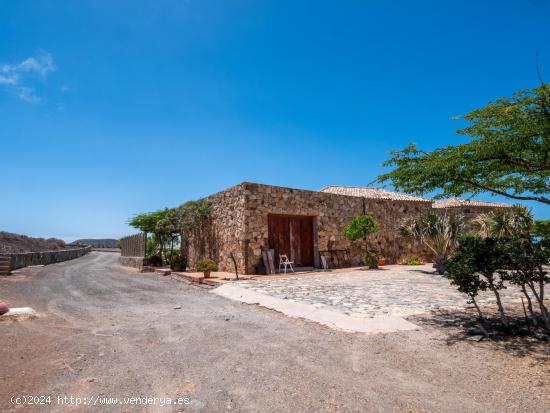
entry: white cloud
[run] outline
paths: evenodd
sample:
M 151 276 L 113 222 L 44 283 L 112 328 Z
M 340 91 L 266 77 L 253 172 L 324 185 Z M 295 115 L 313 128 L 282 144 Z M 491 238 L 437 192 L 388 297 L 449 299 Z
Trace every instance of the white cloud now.
M 44 52 L 35 57 L 30 57 L 16 64 L 5 64 L 0 67 L 0 85 L 6 85 L 12 87 L 15 91 L 16 95 L 22 100 L 29 103 L 37 103 L 42 99 L 36 95 L 32 87 L 27 86 L 27 83 L 32 80 L 32 75 L 37 75 L 44 79 L 51 73 L 56 70 L 51 54 Z
M 37 96 L 32 88 L 22 86 L 17 88 L 17 96 L 22 100 L 29 103 L 39 103 L 41 100 L 41 98 Z

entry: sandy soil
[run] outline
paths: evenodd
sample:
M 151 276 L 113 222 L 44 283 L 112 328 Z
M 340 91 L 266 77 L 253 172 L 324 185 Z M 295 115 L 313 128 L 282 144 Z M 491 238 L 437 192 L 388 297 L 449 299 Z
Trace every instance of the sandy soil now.
M 459 334 L 460 325 L 443 327 L 425 318 L 420 331 L 372 335 L 344 333 L 254 306 L 239 304 L 211 294 L 208 290 L 157 275 L 135 273 L 115 266 L 116 254 L 95 252 L 77 260 L 39 268 L 30 268 L 0 279 L 0 297 L 14 306 L 32 306 L 40 315 L 34 319 L 0 322 L 0 412 L 25 411 L 170 412 L 175 411 L 238 412 L 550 412 L 550 367 L 547 344 L 539 344 L 521 353 L 516 346 L 466 340 Z M 189 404 L 174 406 L 147 405 L 75 406 L 57 404 L 57 396 L 71 396 L 96 400 L 100 397 L 188 397 Z M 51 395 L 53 404 L 37 406 L 14 406 L 9 399 L 17 395 Z

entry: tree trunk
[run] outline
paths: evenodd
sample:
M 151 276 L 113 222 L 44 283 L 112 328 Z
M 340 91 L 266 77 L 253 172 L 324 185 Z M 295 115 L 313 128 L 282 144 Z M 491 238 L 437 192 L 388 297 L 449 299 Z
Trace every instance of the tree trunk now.
M 492 283 L 490 287 L 493 292 L 494 292 L 497 302 L 497 304 L 501 319 L 502 322 L 505 327 L 508 327 L 508 320 L 505 314 L 500 297 L 500 295 L 497 290 Z
M 482 312 L 479 307 L 474 297 L 470 295 L 470 298 L 476 309 L 478 313 L 479 317 L 479 318 L 482 322 L 484 321 L 484 317 Z
M 529 296 L 524 284 L 522 284 L 521 287 L 524 294 L 527 300 L 528 306 L 527 306 L 531 317 L 536 324 L 536 320 L 532 305 L 532 301 L 530 296 Z
M 546 328 L 546 329 L 550 331 L 550 317 L 548 313 L 548 311 L 543 302 L 540 295 L 537 292 L 533 283 L 529 282 L 528 284 L 532 291 L 538 303 L 541 314 L 542 319 Z M 544 285 L 542 282 L 542 289 L 541 293 L 544 294 Z M 540 289 L 540 285 L 539 283 L 539 287 Z M 544 297 L 543 295 L 542 298 Z

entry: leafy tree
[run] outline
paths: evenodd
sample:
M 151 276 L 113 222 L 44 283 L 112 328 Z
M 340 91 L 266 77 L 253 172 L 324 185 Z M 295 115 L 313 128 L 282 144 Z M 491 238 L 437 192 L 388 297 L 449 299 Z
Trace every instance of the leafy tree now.
M 453 146 L 447 146 L 428 152 L 417 148 L 416 144 L 411 144 L 402 150 L 392 151 L 390 159 L 383 165 L 395 168 L 391 171 L 379 176 L 376 181 L 380 183 L 391 182 L 395 188 L 411 193 L 422 194 L 438 191 L 437 197 L 461 196 L 465 194 L 474 195 L 483 192 L 504 196 L 518 200 L 532 200 L 550 205 L 550 103 L 550 85 L 544 84 L 538 88 L 521 91 L 508 98 L 502 98 L 490 103 L 485 107 L 471 112 L 462 118 L 471 124 L 457 132 L 470 138 L 469 142 Z
M 500 272 L 503 279 L 520 286 L 527 299 L 528 307 L 532 317 L 535 321 L 537 318 L 533 310 L 532 301 L 528 290 L 530 290 L 538 305 L 540 312 L 541 318 L 546 329 L 550 331 L 550 313 L 544 302 L 545 296 L 545 285 L 550 282 L 549 272 L 547 267 L 550 263 L 550 241 L 542 239 L 535 241 L 528 238 L 520 238 L 507 239 L 503 244 L 507 256 L 506 269 Z
M 163 222 L 167 217 L 170 212 L 170 209 L 166 208 L 165 209 L 137 215 L 132 218 L 128 221 L 129 225 L 146 233 L 153 234 L 152 240 L 155 244 L 155 247 L 153 251 L 149 251 L 148 255 L 153 255 L 158 248 L 160 256 L 162 256 L 167 235 L 166 230 L 163 225 Z
M 489 289 L 494 293 L 502 322 L 507 327 L 508 321 L 502 303 L 499 291 L 505 287 L 503 279 L 500 276 L 499 270 L 506 266 L 507 260 L 506 251 L 501 240 L 494 238 L 485 238 L 483 239 L 472 236 L 466 236 L 461 239 L 458 247 L 454 255 L 450 260 L 446 277 L 450 280 L 452 284 L 457 285 L 459 290 L 468 294 L 470 298 L 475 305 L 481 318 L 482 316 L 481 312 L 475 301 L 475 297 L 478 291 Z
M 464 219 L 462 215 L 454 213 L 449 214 L 443 213 L 436 213 L 432 211 L 428 211 L 419 217 L 411 217 L 404 220 L 401 224 L 400 231 L 403 236 L 414 241 L 420 242 L 433 252 L 434 256 L 434 267 L 439 274 L 444 274 L 447 268 L 448 257 L 458 244 L 459 239 L 464 231 Z
M 370 235 L 379 231 L 379 225 L 377 221 L 369 214 L 359 216 L 355 217 L 344 227 L 343 231 L 343 235 L 350 240 L 354 241 L 361 239 L 365 240 Z
M 532 229 L 532 234 L 535 236 L 540 237 L 547 240 L 550 240 L 550 220 L 536 220 Z
M 362 239 L 366 241 L 369 236 L 379 231 L 380 227 L 377 221 L 369 214 L 365 214 L 352 218 L 348 224 L 344 228 L 342 232 L 347 239 L 354 241 Z M 365 264 L 372 268 L 377 268 L 378 264 L 378 255 L 368 251 L 368 246 L 366 246 L 365 259 Z

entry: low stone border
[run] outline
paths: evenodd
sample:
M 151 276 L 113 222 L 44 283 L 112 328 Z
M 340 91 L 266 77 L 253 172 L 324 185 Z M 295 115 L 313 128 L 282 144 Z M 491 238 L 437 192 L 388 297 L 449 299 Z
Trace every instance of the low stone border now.
M 10 256 L 10 270 L 14 270 L 33 265 L 46 265 L 78 258 L 90 252 L 92 248 L 91 246 L 86 246 L 86 247 L 52 251 L 21 253 L 17 253 L 1 254 L 4 256 Z

